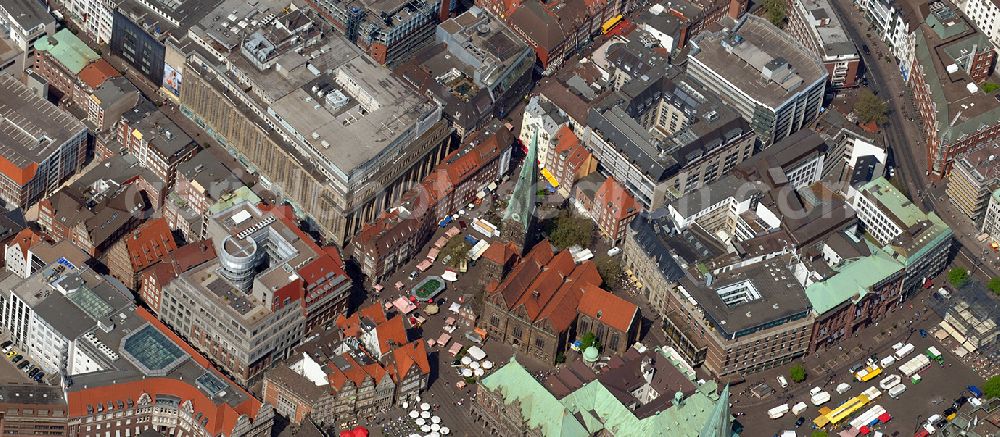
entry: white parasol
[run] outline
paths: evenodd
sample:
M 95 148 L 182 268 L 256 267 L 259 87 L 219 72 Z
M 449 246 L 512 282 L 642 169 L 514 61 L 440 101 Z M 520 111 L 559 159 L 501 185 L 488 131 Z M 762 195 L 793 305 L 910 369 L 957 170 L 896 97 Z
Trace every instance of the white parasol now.
M 417 418 L 416 418 L 415 422 L 418 426 L 422 426 L 426 424 L 426 423 L 425 419 L 419 417 Z
M 425 402 L 420 405 L 420 409 L 423 411 L 428 411 L 430 408 L 430 404 Z
M 441 421 L 440 417 L 435 415 L 436 416 L 432 416 L 431 421 L 431 422 L 435 424 L 439 424 Z
M 482 367 L 485 369 L 491 369 L 493 366 L 493 362 L 489 360 L 486 360 L 482 362 Z
M 478 368 L 473 372 L 476 377 L 482 377 L 485 373 L 484 369 Z
M 472 358 L 468 356 L 463 356 L 460 362 L 464 365 L 469 365 L 471 362 L 472 364 Z
M 440 432 L 442 435 L 446 435 L 450 434 L 450 429 L 447 427 L 442 427 L 440 431 Z
M 471 369 L 465 368 L 466 369 L 462 369 L 461 373 L 463 377 L 469 377 L 473 376 L 473 372 Z
M 409 417 L 414 419 L 419 417 L 419 412 L 415 410 L 411 410 L 409 413 Z
M 429 419 L 431 415 L 430 412 L 426 411 L 425 411 L 421 413 L 421 417 L 425 419 Z

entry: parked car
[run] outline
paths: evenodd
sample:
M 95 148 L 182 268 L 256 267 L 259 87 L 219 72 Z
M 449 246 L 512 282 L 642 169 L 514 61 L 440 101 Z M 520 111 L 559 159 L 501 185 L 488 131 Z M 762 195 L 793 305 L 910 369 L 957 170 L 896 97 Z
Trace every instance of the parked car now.
M 928 334 L 928 332 L 924 329 L 919 329 L 919 334 L 922 338 L 926 338 Z
M 22 360 L 23 358 L 23 356 L 19 354 L 18 354 L 13 357 L 12 362 L 16 363 Z
M 32 377 L 40 371 L 37 367 L 32 367 L 28 373 L 29 378 L 30 377 Z
M 7 356 L 8 358 L 12 358 L 13 356 L 17 354 L 16 350 L 10 349 L 12 350 L 7 351 Z
M 796 420 L 795 425 L 796 429 L 797 428 L 801 427 L 804 423 L 805 422 L 805 418 L 804 417 L 800 417 Z
M 17 368 L 23 370 L 25 367 L 30 365 L 30 362 L 27 360 L 22 360 L 17 366 Z
M 866 44 L 862 44 L 862 51 L 867 55 L 871 53 L 870 50 L 869 46 Z
M 2 343 L 0 343 L 0 350 L 4 351 L 5 352 L 9 351 L 12 345 L 12 341 L 5 341 Z
M 777 380 L 782 388 L 784 388 L 788 386 L 788 383 L 785 377 L 783 376 L 777 376 Z
M 968 385 L 967 388 L 971 394 L 972 394 L 977 398 L 981 398 L 983 397 L 983 393 L 977 386 L 973 385 Z
M 419 273 L 415 270 L 416 271 L 413 271 L 409 274 L 408 279 L 412 281 L 413 280 L 417 277 Z
M 35 374 L 33 379 L 37 382 L 41 382 L 42 378 L 46 375 L 45 374 L 43 371 L 39 371 L 39 372 Z
M 858 372 L 860 369 L 864 367 L 864 363 L 856 363 L 849 368 L 849 373 L 853 374 Z
M 957 409 L 962 407 L 963 406 L 968 402 L 969 398 L 964 396 L 962 396 L 958 398 L 953 402 L 953 407 Z

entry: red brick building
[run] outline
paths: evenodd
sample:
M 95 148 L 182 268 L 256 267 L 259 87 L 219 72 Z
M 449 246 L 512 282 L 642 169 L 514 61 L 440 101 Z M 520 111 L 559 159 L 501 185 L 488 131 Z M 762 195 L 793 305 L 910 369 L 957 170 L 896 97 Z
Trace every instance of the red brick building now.
M 513 140 L 513 136 L 507 128 L 494 126 L 471 135 L 469 140 L 458 150 L 448 156 L 418 185 L 404 194 L 397 206 L 380 215 L 375 221 L 364 226 L 353 240 L 352 256 L 359 264 L 364 275 L 374 283 L 381 282 L 418 252 L 429 238 L 439 221 L 472 203 L 477 203 L 481 200 L 480 195 L 492 183 L 498 180 L 508 171 Z
M 933 29 L 925 24 L 915 31 L 916 42 L 910 77 L 910 82 L 914 95 L 914 100 L 922 121 L 927 153 L 928 171 L 938 177 L 945 177 L 950 170 L 952 161 L 957 155 L 981 145 L 992 146 L 1000 134 L 1000 109 L 993 96 L 982 91 L 979 86 L 991 76 L 996 60 L 996 54 L 986 36 L 966 23 L 967 30 L 957 35 L 950 35 L 943 38 Z M 957 15 L 955 19 L 964 19 Z
M 603 346 L 603 352 L 611 355 L 624 353 L 638 338 L 641 321 L 637 306 L 600 288 L 602 280 L 593 261 L 576 263 L 568 250 L 557 252 L 546 239 L 534 246 L 500 282 L 487 283 L 483 315 L 477 323 L 489 332 L 491 338 L 509 344 L 520 352 L 549 363 L 557 361 L 569 343 L 585 333 L 594 333 Z
M 641 206 L 623 185 L 612 177 L 608 177 L 596 191 L 589 213 L 605 239 L 616 245 L 622 241 L 629 223 L 641 210 Z
M 155 218 L 144 223 L 114 244 L 106 253 L 103 260 L 109 269 L 111 275 L 133 290 L 137 289 L 140 281 L 139 272 L 160 261 L 165 256 L 178 248 L 171 231 L 164 218 Z
M 569 127 L 564 125 L 556 133 L 556 144 L 551 149 L 546 161 L 548 166 L 543 173 L 548 172 L 557 183 L 559 193 L 568 198 L 576 182 L 596 171 L 598 162 L 580 141 L 576 134 Z
M 208 240 L 203 240 L 184 245 L 169 253 L 157 262 L 140 272 L 140 283 L 138 291 L 141 299 L 156 313 L 158 313 L 161 301 L 163 286 L 187 271 L 216 258 L 215 246 Z

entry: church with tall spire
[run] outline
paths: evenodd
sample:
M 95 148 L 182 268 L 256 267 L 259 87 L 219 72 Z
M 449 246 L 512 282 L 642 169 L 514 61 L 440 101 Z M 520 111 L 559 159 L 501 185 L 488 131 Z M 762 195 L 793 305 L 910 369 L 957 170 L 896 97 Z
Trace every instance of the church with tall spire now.
M 510 242 L 517 246 L 522 255 L 531 247 L 533 231 L 536 221 L 536 191 L 538 187 L 538 162 L 537 153 L 538 133 L 535 132 L 529 147 L 513 191 L 510 196 L 507 206 L 502 217 L 500 241 L 504 243 Z

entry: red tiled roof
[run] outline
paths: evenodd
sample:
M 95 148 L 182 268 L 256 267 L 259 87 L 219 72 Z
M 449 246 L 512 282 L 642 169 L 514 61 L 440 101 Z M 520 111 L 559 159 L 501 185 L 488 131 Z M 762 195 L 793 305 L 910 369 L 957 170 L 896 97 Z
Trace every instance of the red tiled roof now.
M 604 324 L 622 332 L 627 332 L 636 319 L 638 312 L 638 307 L 634 304 L 623 299 L 594 285 L 587 284 L 583 289 L 583 295 L 579 303 L 579 312 L 599 321 Z
M 210 240 L 203 240 L 182 246 L 171 252 L 162 258 L 159 262 L 144 270 L 143 275 L 153 276 L 158 284 L 164 285 L 190 269 L 216 258 L 216 254 L 214 246 Z
M 103 59 L 100 59 L 89 64 L 80 71 L 79 78 L 92 89 L 96 89 L 106 80 L 113 77 L 119 76 L 120 74 L 112 65 Z
M 15 235 L 8 245 L 18 245 L 23 257 L 27 258 L 29 249 L 36 243 L 42 241 L 42 237 L 29 228 L 25 228 Z
M 125 242 L 134 273 L 139 271 L 157 262 L 171 252 L 178 249 L 170 228 L 165 218 L 157 218 L 148 221 L 140 226 L 129 235 L 125 237 Z
M 207 419 L 206 428 L 211 435 L 230 435 L 240 416 L 256 417 L 261 407 L 261 402 L 248 394 L 248 399 L 234 407 L 226 403 L 217 403 L 196 387 L 187 382 L 171 378 L 153 377 L 128 382 L 70 391 L 67 395 L 69 418 L 88 417 L 87 406 L 106 405 L 109 401 L 128 400 L 138 401 L 143 393 L 148 394 L 155 403 L 156 396 L 165 395 L 180 398 L 182 402 L 191 401 L 194 411 Z
M 490 245 L 483 254 L 482 257 L 495 263 L 495 264 L 502 265 L 517 257 L 517 246 L 511 242 L 503 243 L 498 242 Z
M 379 352 L 383 354 L 389 352 L 392 348 L 391 341 L 396 346 L 404 345 L 408 342 L 408 338 L 402 316 L 398 315 L 376 326 L 376 331 L 377 329 L 380 350 Z
M 620 220 L 632 215 L 638 214 L 640 208 L 634 197 L 617 181 L 612 177 L 608 177 L 598 189 L 595 194 L 594 208 L 601 208 L 608 212 L 614 213 L 612 215 L 615 219 Z
M 360 321 L 362 316 L 371 320 L 377 325 L 381 324 L 387 321 L 386 315 L 383 308 L 380 304 L 376 303 L 365 307 L 361 308 L 349 317 L 343 315 L 339 315 L 336 321 L 336 326 L 343 332 L 345 337 L 354 337 L 360 332 Z
M 411 367 L 416 366 L 422 374 L 430 374 L 430 368 L 425 345 L 423 338 L 415 341 L 401 346 L 393 351 L 393 360 L 395 364 L 395 381 L 400 381 L 405 377 Z

